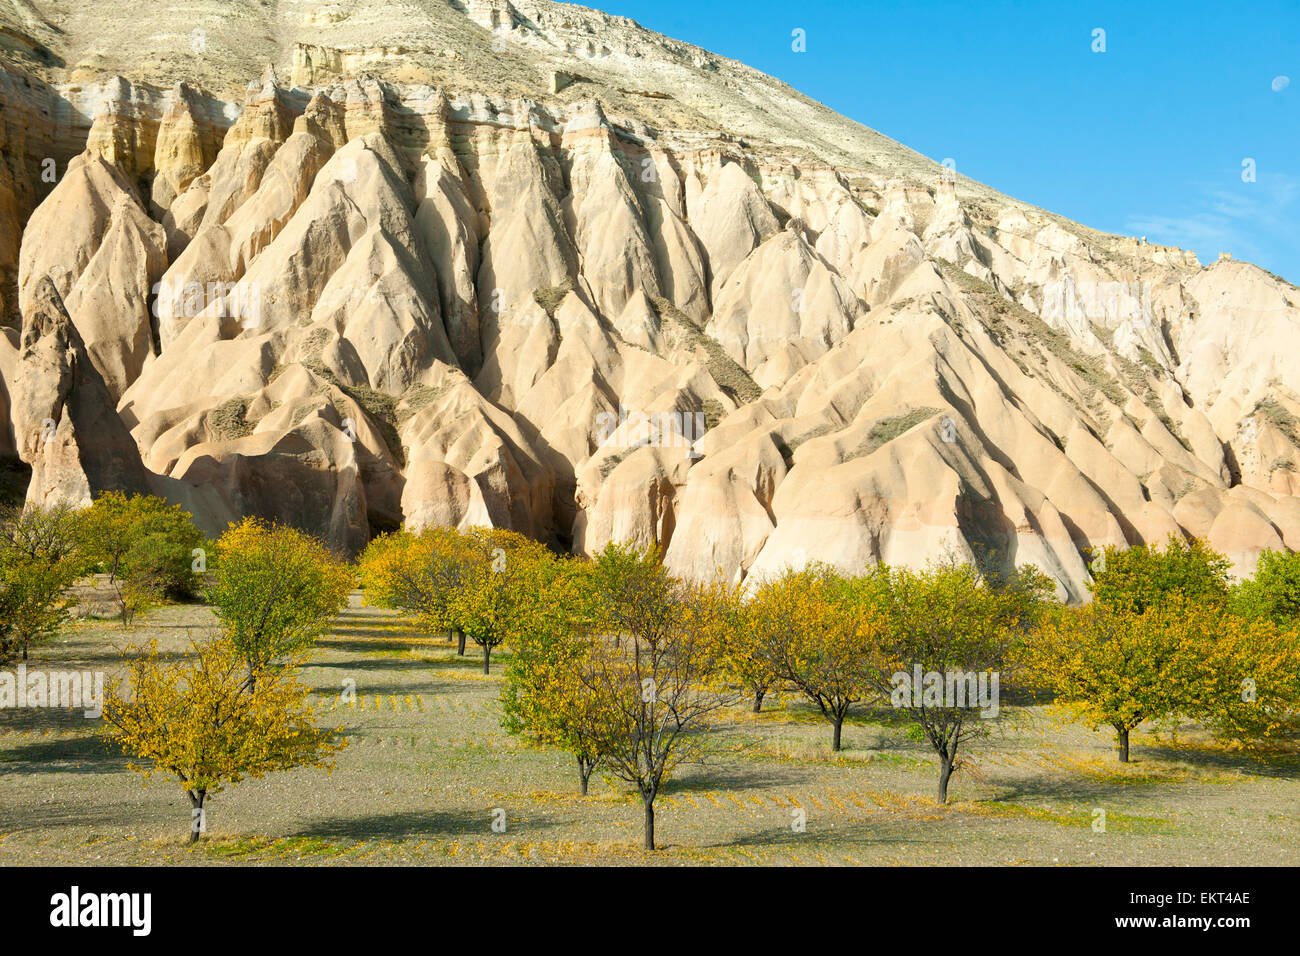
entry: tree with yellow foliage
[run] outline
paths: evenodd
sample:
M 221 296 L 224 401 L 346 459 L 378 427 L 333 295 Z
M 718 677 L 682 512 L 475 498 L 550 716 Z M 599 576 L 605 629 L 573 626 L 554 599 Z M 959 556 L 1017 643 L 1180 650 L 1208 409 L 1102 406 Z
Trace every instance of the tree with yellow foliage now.
M 419 628 L 429 633 L 457 632 L 459 638 L 458 652 L 464 655 L 466 638 L 464 632 L 456 628 L 450 614 L 451 599 L 461 585 L 465 570 L 471 559 L 468 537 L 451 528 L 429 527 L 416 534 L 404 531 L 378 537 L 371 541 L 359 558 L 358 569 L 367 605 L 404 610 L 416 615 Z
M 681 762 L 697 757 L 712 714 L 732 701 L 710 687 L 718 671 L 715 613 L 719 603 L 701 596 L 701 588 L 676 581 L 659 562 L 657 551 L 610 543 L 596 558 L 591 574 L 604 626 L 575 664 L 582 693 L 591 697 L 591 747 L 612 774 L 638 789 L 643 805 L 645 849 L 655 849 L 655 801 L 665 780 Z
M 491 652 L 506 641 L 515 622 L 531 612 L 533 597 L 541 575 L 552 557 L 545 547 L 515 532 L 498 528 L 473 528 L 466 535 L 465 557 L 457 585 L 448 598 L 447 618 L 454 627 L 465 634 L 483 650 L 483 674 L 490 673 Z
M 213 584 L 209 592 L 210 603 L 253 678 L 276 661 L 304 650 L 314 642 L 331 619 L 345 606 L 354 580 L 352 570 L 312 537 L 287 526 L 270 524 L 251 517 L 232 527 L 217 541 Z
M 1198 608 L 1199 630 L 1196 637 L 1203 652 L 1188 712 L 1222 739 L 1239 746 L 1250 747 L 1295 733 L 1300 722 L 1300 634 L 1295 623 L 1285 627 L 1267 619 L 1247 619 L 1231 614 Z
M 306 702 L 308 689 L 295 680 L 292 666 L 268 672 L 254 683 L 248 674 L 244 652 L 225 636 L 198 644 L 190 657 L 172 662 L 159 655 L 156 642 L 129 661 L 129 681 L 114 680 L 110 685 L 104 712 L 106 738 L 139 762 L 130 767 L 148 778 L 159 772 L 175 777 L 189 798 L 193 810 L 190 843 L 197 841 L 203 828 L 206 797 L 244 780 L 299 766 L 332 766 L 333 754 L 345 744 L 334 732 L 316 729 L 312 711 Z
M 802 570 L 788 569 L 780 576 L 761 583 L 745 612 L 753 671 L 766 672 L 794 686 L 832 724 L 832 752 L 841 750 L 842 726 L 852 706 L 877 694 L 870 675 L 885 627 L 880 613 L 857 598 L 847 578 L 826 565 L 814 565 Z
M 586 691 L 579 675 L 588 666 L 593 641 L 600 634 L 602 619 L 593 586 L 591 565 L 571 559 L 549 563 L 545 578 L 539 581 L 528 612 L 510 620 L 510 640 L 513 652 L 505 673 L 505 686 L 502 691 L 503 727 L 511 734 L 525 736 L 543 744 L 560 747 L 573 755 L 578 768 L 580 793 L 587 795 L 590 777 L 604 760 L 598 750 L 602 726 L 612 715 L 602 712 L 600 700 Z
M 754 606 L 745 599 L 741 587 L 719 583 L 709 590 L 719 604 L 716 615 L 717 625 L 715 637 L 718 643 L 718 656 L 721 668 L 719 676 L 722 680 L 741 687 L 752 701 L 752 713 L 760 713 L 766 694 L 780 683 L 780 676 L 776 673 L 770 655 L 763 653 L 759 640 L 762 624 L 756 613 L 765 605 Z
M 1028 659 L 1042 680 L 1055 691 L 1057 700 L 1091 727 L 1111 726 L 1114 730 L 1119 761 L 1129 762 L 1131 732 L 1146 721 L 1160 721 L 1196 710 L 1207 696 L 1205 635 L 1214 635 L 1226 619 L 1220 609 L 1172 593 L 1138 613 L 1128 602 L 1117 607 L 1098 602 L 1051 617 L 1045 624 L 1037 641 L 1027 648 Z
M 873 685 L 894 705 L 909 716 L 939 758 L 938 803 L 946 803 L 951 776 L 959 769 L 962 745 L 988 733 L 992 719 L 1000 712 L 1001 681 L 1017 657 L 1017 652 L 1040 619 L 1042 606 L 1052 586 L 1045 576 L 1031 568 L 996 577 L 974 564 L 949 560 L 920 571 L 880 566 L 852 583 L 861 601 L 881 614 L 885 631 L 880 641 L 881 661 L 871 669 Z

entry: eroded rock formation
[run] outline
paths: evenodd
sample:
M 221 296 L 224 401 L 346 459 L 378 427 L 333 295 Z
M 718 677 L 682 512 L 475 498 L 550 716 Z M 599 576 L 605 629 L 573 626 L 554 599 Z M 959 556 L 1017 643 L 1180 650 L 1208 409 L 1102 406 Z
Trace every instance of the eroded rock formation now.
M 346 4 L 268 24 L 280 46 L 260 52 L 254 5 L 224 4 L 185 76 L 166 60 L 135 69 L 105 48 L 95 55 L 122 75 L 13 57 L 0 74 L 0 293 L 10 328 L 0 333 L 0 453 L 12 448 L 34 467 L 29 499 L 83 502 L 104 487 L 150 490 L 186 504 L 211 532 L 249 512 L 294 523 L 354 552 L 375 532 L 402 526 L 498 524 L 589 554 L 611 539 L 658 545 L 677 572 L 739 580 L 814 559 L 853 569 L 876 560 L 917 565 L 949 553 L 1042 567 L 1069 599 L 1086 595 L 1088 548 L 1201 534 L 1246 571 L 1262 547 L 1300 548 L 1300 362 L 1284 347 L 1300 330 L 1300 290 L 1244 262 L 1200 266 L 1190 253 L 1097 233 L 966 181 L 742 66 L 602 14 L 543 2 L 474 2 L 394 15 L 388 3 Z M 66 34 L 32 36 L 33 51 L 72 42 L 82 7 L 56 2 Z M 401 36 L 377 42 L 384 15 Z

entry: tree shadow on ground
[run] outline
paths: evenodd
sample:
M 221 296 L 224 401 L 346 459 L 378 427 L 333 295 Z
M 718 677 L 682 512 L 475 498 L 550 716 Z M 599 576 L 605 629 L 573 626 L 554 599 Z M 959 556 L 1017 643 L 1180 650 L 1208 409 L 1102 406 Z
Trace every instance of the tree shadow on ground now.
M 1130 792 L 1124 788 L 1134 785 L 1116 781 L 1096 780 L 1084 777 L 1063 778 L 1059 776 L 1043 774 L 1028 779 L 1010 780 L 986 773 L 981 781 L 954 779 L 954 786 L 959 783 L 969 784 L 979 782 L 991 792 L 987 799 L 997 802 L 1013 802 L 1021 798 L 1049 799 L 1062 802 L 1080 801 L 1098 805 L 1099 800 L 1112 799 Z M 1148 791 L 1152 788 L 1178 786 L 1177 781 L 1143 781 L 1139 786 Z
M 1169 763 L 1190 765 L 1198 768 L 1240 773 L 1274 779 L 1300 779 L 1300 753 L 1290 752 L 1271 754 L 1257 754 L 1241 751 L 1181 748 L 1174 745 L 1136 743 L 1132 747 L 1132 762 L 1140 768 L 1144 762 L 1157 760 Z
M 435 635 L 413 628 L 395 629 L 391 627 L 378 625 L 368 626 L 363 622 L 336 622 L 325 631 L 326 635 L 375 636 L 386 635 L 396 640 L 404 638 L 423 641 L 439 639 L 442 635 Z M 448 644 L 452 642 L 442 640 L 442 644 Z
M 60 827 L 87 827 L 96 830 L 110 830 L 124 828 L 153 828 L 161 824 L 167 826 L 173 818 L 179 833 L 190 823 L 188 801 L 177 786 L 174 803 L 177 809 L 174 816 L 161 813 L 155 804 L 145 799 L 116 801 L 110 804 L 77 802 L 40 802 L 38 814 L 29 807 L 19 814 L 0 813 L 0 831 L 11 835 L 24 832 L 38 833 L 47 838 L 52 831 Z M 76 843 L 82 843 L 83 836 L 76 839 Z M 138 794 L 143 788 L 136 788 Z
M 317 668 L 334 671 L 427 671 L 432 668 L 428 661 L 398 656 L 389 656 L 378 658 L 367 658 L 363 660 L 350 659 L 334 661 L 313 660 L 306 664 L 304 668 Z
M 45 773 L 101 774 L 127 770 L 128 760 L 97 736 L 85 736 L 73 738 L 33 741 L 17 747 L 0 750 L 0 773 L 25 773 L 37 775 Z
M 415 839 L 476 837 L 486 842 L 494 838 L 518 839 L 521 834 L 535 834 L 538 829 L 549 829 L 564 825 L 566 821 L 544 817 L 519 820 L 508 817 L 508 832 L 499 834 L 492 831 L 492 807 L 475 807 L 462 810 L 419 810 L 329 818 L 312 822 L 291 835 L 298 837 L 315 837 L 332 840 L 370 841 L 380 839 Z
M 709 792 L 723 790 L 762 790 L 780 787 L 801 786 L 807 785 L 814 775 L 803 771 L 798 766 L 770 766 L 746 767 L 734 764 L 726 764 L 710 761 L 703 764 L 691 764 L 682 766 L 675 775 L 664 782 L 660 792 L 667 796 L 689 795 L 696 792 Z
M 85 706 L 72 708 L 58 707 L 46 707 L 13 709 L 7 708 L 0 710 L 0 732 L 13 733 L 53 731 L 94 732 L 101 726 L 94 717 L 89 718 L 84 715 Z M 0 753 L 4 752 L 3 743 L 4 737 L 0 735 Z
M 65 645 L 52 649 L 41 648 L 33 653 L 26 662 L 26 673 L 80 670 L 106 670 L 115 666 L 123 666 L 135 656 L 147 650 L 147 641 L 122 641 L 108 644 Z M 158 660 L 167 664 L 194 658 L 192 652 L 188 647 L 182 650 L 158 650 L 157 655 Z M 22 661 L 15 661 L 0 669 L 12 673 Z
M 381 653 L 403 653 L 420 648 L 420 645 L 412 644 L 405 645 L 399 640 L 383 639 L 367 634 L 338 636 L 339 632 L 322 638 L 316 642 L 316 648 L 363 655 Z
M 883 846 L 928 845 L 930 841 L 916 836 L 903 836 L 899 827 L 884 820 L 878 823 L 837 823 L 833 832 L 836 853 L 856 847 Z M 741 836 L 728 838 L 706 845 L 715 848 L 740 847 L 776 847 L 790 849 L 810 849 L 824 846 L 823 841 L 829 832 L 823 832 L 813 836 L 807 831 L 801 833 L 794 830 L 793 826 L 787 825 L 753 831 Z

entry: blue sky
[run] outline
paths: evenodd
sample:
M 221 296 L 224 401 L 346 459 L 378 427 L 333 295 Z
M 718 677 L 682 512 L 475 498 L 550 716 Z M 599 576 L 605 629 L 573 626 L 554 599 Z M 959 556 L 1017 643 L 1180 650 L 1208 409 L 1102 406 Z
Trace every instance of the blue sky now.
M 631 17 L 649 28 L 748 63 L 840 112 L 938 161 L 952 156 L 960 172 L 1006 193 L 1101 230 L 1193 249 L 1204 264 L 1226 251 L 1300 284 L 1300 0 L 1072 2 L 1068 0 L 1033 2 L 859 2 L 743 0 L 587 0 L 608 12 Z M 791 31 L 806 30 L 807 51 L 792 52 Z M 1105 52 L 1092 52 L 1094 29 L 1105 30 Z M 1243 160 L 1254 159 L 1255 181 L 1243 182 Z

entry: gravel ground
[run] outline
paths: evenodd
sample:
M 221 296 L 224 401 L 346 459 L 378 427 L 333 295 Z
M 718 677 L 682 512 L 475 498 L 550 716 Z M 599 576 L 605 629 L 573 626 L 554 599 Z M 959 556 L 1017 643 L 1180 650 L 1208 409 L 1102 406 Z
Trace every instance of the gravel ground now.
M 0 865 L 51 864 L 640 864 L 1059 864 L 1238 865 L 1295 863 L 1300 829 L 1300 763 L 1294 755 L 1260 759 L 1215 748 L 1188 729 L 1178 736 L 1136 733 L 1132 765 L 1117 764 L 1108 737 L 1062 721 L 1047 708 L 1005 706 L 991 736 L 975 743 L 944 807 L 932 799 L 938 764 L 889 712 L 863 713 L 845 727 L 845 750 L 832 758 L 829 725 L 793 696 L 767 702 L 762 715 L 732 710 L 713 734 L 706 762 L 682 767 L 658 803 L 657 836 L 664 848 L 652 855 L 640 849 L 641 812 L 636 796 L 614 778 L 593 778 L 590 797 L 578 796 L 576 771 L 563 753 L 531 747 L 504 734 L 498 723 L 501 657 L 484 678 L 478 657 L 459 658 L 447 643 L 416 633 L 402 617 L 361 607 L 355 595 L 303 673 L 324 724 L 341 726 L 350 741 L 332 770 L 299 770 L 246 782 L 209 799 L 208 834 L 197 847 L 186 846 L 190 809 L 181 788 L 159 776 L 146 785 L 97 736 L 98 723 L 73 710 L 0 710 Z M 106 621 L 80 622 L 34 656 L 29 668 L 115 668 L 120 648 L 157 638 L 161 649 L 179 652 L 215 625 L 208 608 L 172 605 L 152 613 L 130 630 Z M 356 704 L 339 700 L 347 680 L 356 681 Z M 504 834 L 491 829 L 499 809 L 508 821 Z M 1094 830 L 1097 809 L 1105 811 L 1105 832 Z M 807 827 L 795 831 L 800 810 Z

